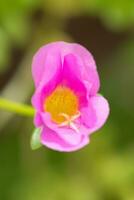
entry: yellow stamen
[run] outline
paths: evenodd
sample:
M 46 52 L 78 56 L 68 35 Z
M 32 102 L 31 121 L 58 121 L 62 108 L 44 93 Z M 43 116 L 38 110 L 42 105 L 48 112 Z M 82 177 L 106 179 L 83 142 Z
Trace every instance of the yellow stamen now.
M 78 98 L 71 89 L 62 86 L 58 86 L 53 92 L 50 96 L 47 97 L 44 103 L 44 111 L 49 112 L 51 115 L 53 121 L 59 124 L 65 121 L 66 120 L 65 117 L 60 113 L 64 113 L 70 117 L 76 115 L 78 113 L 79 105 Z

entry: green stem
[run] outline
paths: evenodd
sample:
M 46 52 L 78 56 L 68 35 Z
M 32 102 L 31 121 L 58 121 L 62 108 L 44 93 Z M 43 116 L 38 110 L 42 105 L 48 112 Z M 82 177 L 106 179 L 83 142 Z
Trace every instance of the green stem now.
M 13 102 L 9 100 L 2 98 L 0 98 L 0 109 L 1 109 L 15 113 L 21 115 L 26 116 L 33 117 L 35 112 L 32 106 L 27 105 L 15 102 Z

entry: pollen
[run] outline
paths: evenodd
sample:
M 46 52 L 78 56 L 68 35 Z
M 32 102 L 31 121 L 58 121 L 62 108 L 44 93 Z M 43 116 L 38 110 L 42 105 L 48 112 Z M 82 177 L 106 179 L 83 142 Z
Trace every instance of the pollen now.
M 75 113 L 79 113 L 78 112 L 79 103 L 77 95 L 69 88 L 62 86 L 58 86 L 53 92 L 50 96 L 48 96 L 44 102 L 44 103 L 43 107 L 45 112 L 49 112 L 53 121 L 59 124 L 65 121 L 65 117 L 62 115 L 63 113 L 69 116 L 70 117 L 77 114 Z

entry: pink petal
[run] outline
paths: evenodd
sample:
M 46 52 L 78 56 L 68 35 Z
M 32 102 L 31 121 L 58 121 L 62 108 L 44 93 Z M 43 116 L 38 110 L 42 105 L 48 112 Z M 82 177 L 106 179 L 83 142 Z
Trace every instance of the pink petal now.
M 52 48 L 48 48 L 48 46 L 46 45 L 38 50 L 38 52 L 34 55 L 32 65 L 32 72 L 33 78 L 35 82 L 35 85 L 36 87 L 39 86 L 40 82 L 43 82 L 44 86 L 46 84 L 53 78 L 57 71 L 58 70 L 56 69 L 61 67 L 61 57 L 59 52 Z
M 61 77 L 62 79 L 61 74 L 62 76 L 61 72 L 61 68 L 59 67 L 52 78 L 48 83 L 44 82 L 47 80 L 45 78 L 41 80 L 43 81 L 40 82 L 40 84 L 35 91 L 35 92 L 32 98 L 32 105 L 39 111 L 43 111 L 43 105 L 45 98 L 46 97 L 54 90 L 61 81 Z
M 40 127 L 43 123 L 39 112 L 36 112 L 34 119 L 34 123 L 36 127 Z
M 88 92 L 90 96 L 94 95 L 98 92 L 100 85 L 99 77 L 97 71 L 97 70 L 90 68 L 87 71 L 87 68 L 80 63 L 79 60 L 78 56 L 76 56 L 72 54 L 68 54 L 64 57 L 63 70 L 63 75 L 66 80 L 68 80 L 67 84 L 75 90 L 82 94 L 80 95 L 83 96 L 84 96 L 86 92 L 85 93 L 85 89 L 89 91 Z
M 68 127 L 57 127 L 59 126 L 51 121 L 51 117 L 49 113 L 42 113 L 42 119 L 45 125 L 46 126 L 50 129 L 56 132 L 59 136 L 59 137 L 63 139 L 63 140 L 71 145 L 78 145 L 80 143 L 81 139 L 83 136 L 87 136 L 89 131 L 87 128 L 81 125 L 77 125 L 79 126 L 79 133 L 76 132 L 72 129 Z
M 93 127 L 89 129 L 89 134 L 96 131 L 101 128 L 106 121 L 108 117 L 109 113 L 109 106 L 108 102 L 103 96 L 99 95 L 93 97 L 91 97 L 90 101 L 92 105 L 96 115 L 96 121 Z
M 91 54 L 83 47 L 79 45 L 62 42 L 57 42 L 55 43 L 51 43 L 39 49 L 33 59 L 32 70 L 34 80 L 37 88 L 32 98 L 32 103 L 35 108 L 39 111 L 43 111 L 43 102 L 46 96 L 50 94 L 61 81 L 63 79 L 63 83 L 72 88 L 78 93 L 80 100 L 80 105 L 86 106 L 89 95 L 95 95 L 99 88 L 99 81 L 98 74 L 96 70 L 96 66 Z
M 59 137 L 59 135 L 57 133 L 45 126 L 44 125 L 43 133 L 42 131 L 41 138 L 41 143 L 51 149 L 64 152 L 68 152 L 77 150 L 83 147 L 89 143 L 89 141 L 88 137 L 84 137 L 84 136 L 82 137 L 80 142 L 79 144 L 74 146 L 67 143 L 66 141 Z
M 82 77 L 80 70 L 80 66 L 77 64 L 76 59 L 72 54 L 69 54 L 64 57 L 63 70 L 63 78 L 62 82 L 63 82 L 62 84 L 72 89 L 79 97 L 79 100 L 82 107 L 83 104 L 87 104 L 87 98 L 86 100 L 87 94 L 87 90 L 83 82 Z
M 86 69 L 93 68 L 91 69 L 96 69 L 96 64 L 92 55 L 87 49 L 79 44 L 73 43 L 68 45 L 70 46 L 71 49 L 71 52 L 69 52 L 79 56 L 81 60 L 81 61 L 86 68 Z
M 44 76 L 46 80 L 47 83 L 49 79 L 50 80 L 57 69 L 57 67 L 59 64 L 60 63 L 62 65 L 64 61 L 64 57 L 69 54 L 70 54 L 74 55 L 77 59 L 77 63 L 78 65 L 77 67 L 73 66 L 78 69 L 76 70 L 79 71 L 83 71 L 84 74 L 87 74 L 87 78 L 91 79 L 90 78 L 90 70 L 96 72 L 96 74 L 97 74 L 96 69 L 96 65 L 92 55 L 91 54 L 87 49 L 78 44 L 72 43 L 68 43 L 60 41 L 58 42 L 49 43 L 38 50 L 33 59 L 32 66 L 32 72 L 35 83 L 35 84 L 37 87 Z M 99 83 L 98 75 L 95 75 L 97 76 L 96 81 Z M 79 70 L 78 68 L 79 66 Z M 97 80 L 98 78 L 98 82 Z
M 83 79 L 86 87 L 88 91 L 88 94 L 91 96 L 96 95 L 96 94 L 99 90 L 100 86 L 100 82 L 99 77 L 97 70 L 89 69 L 88 69 L 86 73 L 83 74 Z
M 86 107 L 82 107 L 80 111 L 81 115 L 81 123 L 83 123 L 83 125 L 84 125 L 90 129 L 91 128 L 95 126 L 93 125 L 95 125 L 97 120 L 96 113 L 94 109 L 92 104 L 91 103 L 89 99 L 88 106 Z
M 91 73 L 91 76 L 94 78 L 91 83 L 89 83 L 92 86 L 88 87 L 88 83 L 86 85 L 85 82 L 81 76 L 82 76 L 81 73 L 83 73 L 79 71 L 80 67 L 78 65 L 76 61 L 76 59 L 72 54 L 68 54 L 70 55 L 65 56 L 64 60 L 63 69 L 60 64 L 61 63 L 57 63 L 58 67 L 56 69 L 55 74 L 53 74 L 53 77 L 50 78 L 52 79 L 48 81 L 49 74 L 48 76 L 44 75 L 44 76 L 40 82 L 39 86 L 37 87 L 35 92 L 32 98 L 32 103 L 35 108 L 39 111 L 43 111 L 43 101 L 44 101 L 46 96 L 47 96 L 55 89 L 58 84 L 62 84 L 70 88 L 75 91 L 75 93 L 79 96 L 80 106 L 84 106 L 87 105 L 87 102 L 89 95 L 95 86 L 93 85 L 93 81 L 96 77 L 93 76 L 95 74 Z M 51 75 L 52 75 L 52 73 L 50 73 Z M 78 67 L 78 71 L 77 69 Z

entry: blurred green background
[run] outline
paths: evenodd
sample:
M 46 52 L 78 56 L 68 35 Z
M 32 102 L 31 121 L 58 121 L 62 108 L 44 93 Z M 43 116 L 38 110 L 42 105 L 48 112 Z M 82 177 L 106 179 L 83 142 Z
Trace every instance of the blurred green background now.
M 32 57 L 38 48 L 46 43 L 58 40 L 73 41 L 81 44 L 88 48 L 92 53 L 96 60 L 101 81 L 101 92 L 109 101 L 111 109 L 110 117 L 104 127 L 99 131 L 91 136 L 91 144 L 79 151 L 71 153 L 60 153 L 52 151 L 44 147 L 36 151 L 30 150 L 30 139 L 34 126 L 31 118 L 23 118 L 0 110 L 0 200 L 134 200 L 134 1 L 132 0 L 40 0 L 0 0 L 0 92 L 1 96 L 17 101 L 30 103 L 30 98 L 34 90 L 31 74 L 31 65 Z

